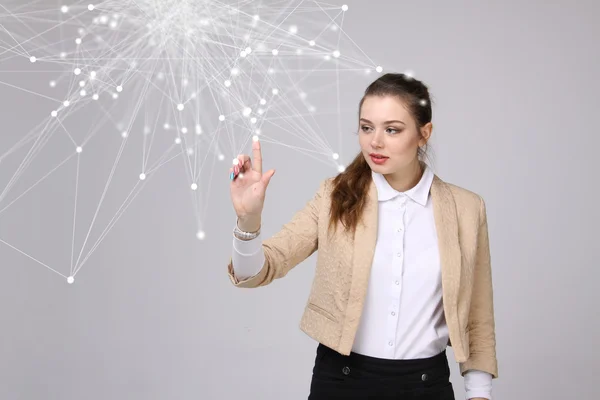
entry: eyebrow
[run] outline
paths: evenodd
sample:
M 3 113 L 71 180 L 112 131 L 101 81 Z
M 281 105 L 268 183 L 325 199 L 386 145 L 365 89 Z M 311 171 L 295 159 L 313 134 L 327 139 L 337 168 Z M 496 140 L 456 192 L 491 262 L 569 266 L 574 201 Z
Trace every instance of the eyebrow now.
M 402 124 L 406 125 L 403 121 L 397 120 L 392 120 L 390 121 L 385 121 L 384 124 L 388 124 L 396 122 L 398 123 L 402 123 Z M 368 123 L 373 123 L 367 119 L 363 118 L 360 118 L 360 121 L 364 121 Z

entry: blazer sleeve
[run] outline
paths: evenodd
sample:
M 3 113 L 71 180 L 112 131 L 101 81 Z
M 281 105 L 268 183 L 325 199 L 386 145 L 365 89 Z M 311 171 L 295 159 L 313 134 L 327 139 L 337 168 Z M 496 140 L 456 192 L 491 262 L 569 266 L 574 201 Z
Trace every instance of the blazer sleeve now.
M 492 278 L 488 231 L 487 214 L 484 200 L 480 196 L 479 227 L 477 237 L 477 245 L 473 285 L 468 327 L 470 355 L 466 362 L 460 364 L 460 371 L 463 376 L 469 370 L 478 370 L 490 373 L 494 378 L 498 378 L 498 371 L 496 355 L 495 321 L 494 316 Z
M 235 276 L 231 257 L 228 266 L 228 275 L 231 281 L 236 287 L 253 288 L 267 285 L 275 279 L 282 278 L 294 267 L 314 253 L 318 247 L 318 216 L 327 180 L 323 180 L 313 198 L 300 210 L 296 212 L 292 219 L 288 222 L 273 236 L 264 240 L 262 244 L 265 260 L 261 270 L 254 276 L 243 279 L 239 279 Z

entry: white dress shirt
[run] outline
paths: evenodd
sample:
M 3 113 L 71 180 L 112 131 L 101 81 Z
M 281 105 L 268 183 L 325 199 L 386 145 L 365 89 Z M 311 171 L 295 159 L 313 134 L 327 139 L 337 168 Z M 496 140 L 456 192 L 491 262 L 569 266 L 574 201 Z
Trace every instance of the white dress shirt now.
M 443 310 L 441 272 L 436 230 L 431 197 L 429 193 L 434 175 L 427 164 L 423 175 L 416 186 L 405 192 L 399 192 L 392 188 L 383 175 L 372 171 L 372 176 L 378 192 L 378 234 L 364 307 L 352 350 L 356 353 L 384 359 L 406 359 L 427 358 L 437 355 L 446 348 L 449 337 Z M 236 276 L 241 279 L 256 275 L 265 263 L 261 235 L 253 240 L 243 241 L 234 237 L 232 262 Z M 468 370 L 464 376 L 466 399 L 478 397 L 491 399 L 492 375 L 484 371 Z

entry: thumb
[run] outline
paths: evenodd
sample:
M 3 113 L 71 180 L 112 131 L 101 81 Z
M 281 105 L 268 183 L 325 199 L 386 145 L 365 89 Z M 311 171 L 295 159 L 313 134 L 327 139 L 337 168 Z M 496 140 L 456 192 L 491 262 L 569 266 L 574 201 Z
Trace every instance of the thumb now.
M 275 170 L 273 169 L 268 171 L 266 171 L 268 172 L 262 175 L 261 180 L 265 186 L 266 187 L 269 183 L 272 177 L 275 173 Z

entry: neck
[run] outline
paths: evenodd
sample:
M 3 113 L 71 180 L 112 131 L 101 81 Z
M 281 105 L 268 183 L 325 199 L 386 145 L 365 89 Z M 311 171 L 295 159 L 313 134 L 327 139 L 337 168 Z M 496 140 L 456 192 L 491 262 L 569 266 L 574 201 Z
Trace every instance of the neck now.
M 400 192 L 404 192 L 411 189 L 417 185 L 421 178 L 424 172 L 424 167 L 417 159 L 416 161 L 407 166 L 401 170 L 390 174 L 385 174 L 384 176 L 391 187 Z

